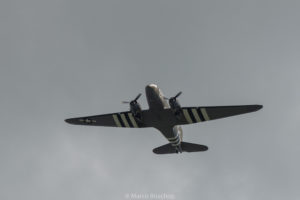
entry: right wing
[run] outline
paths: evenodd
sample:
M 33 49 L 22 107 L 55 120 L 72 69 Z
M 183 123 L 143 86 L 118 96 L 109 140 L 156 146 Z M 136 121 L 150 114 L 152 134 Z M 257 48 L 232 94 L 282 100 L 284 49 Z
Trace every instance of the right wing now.
M 141 121 L 137 119 L 133 116 L 132 112 L 123 112 L 119 113 L 115 113 L 100 115 L 91 116 L 81 117 L 66 119 L 65 122 L 76 125 L 81 125 L 100 126 L 117 127 L 138 128 L 146 127 L 146 125 Z M 142 117 L 143 115 L 143 110 L 142 112 Z
M 218 119 L 247 113 L 254 112 L 262 108 L 262 106 L 260 105 L 243 105 L 239 106 L 222 106 L 202 107 L 182 107 L 182 113 L 176 124 L 179 125 L 189 124 L 194 123 L 201 122 Z

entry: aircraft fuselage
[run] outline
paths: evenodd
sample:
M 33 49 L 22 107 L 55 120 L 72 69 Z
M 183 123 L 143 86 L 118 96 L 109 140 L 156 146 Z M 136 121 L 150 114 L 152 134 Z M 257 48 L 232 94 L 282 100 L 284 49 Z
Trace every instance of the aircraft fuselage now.
M 164 115 L 162 115 L 162 110 L 170 108 L 170 107 L 161 90 L 155 84 L 151 84 L 146 86 L 145 90 L 146 92 L 146 96 L 149 107 L 149 112 L 151 112 L 153 116 L 160 123 L 156 123 L 159 125 L 154 128 L 157 128 L 168 140 L 177 151 L 181 152 L 182 130 L 181 126 L 178 125 L 174 126 L 169 122 L 172 121 L 164 117 Z

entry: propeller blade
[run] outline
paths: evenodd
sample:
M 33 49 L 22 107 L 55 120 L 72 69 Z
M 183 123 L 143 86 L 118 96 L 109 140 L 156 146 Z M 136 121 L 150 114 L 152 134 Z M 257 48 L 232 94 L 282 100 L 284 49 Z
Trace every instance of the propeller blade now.
M 131 104 L 134 103 L 132 104 L 137 103 L 137 101 L 140 97 L 142 95 L 140 92 L 135 99 L 131 101 L 122 101 L 123 104 Z
M 179 97 L 182 93 L 181 91 L 173 98 L 175 98 Z
M 140 92 L 138 95 L 134 100 L 135 101 L 137 101 L 140 97 L 142 94 Z

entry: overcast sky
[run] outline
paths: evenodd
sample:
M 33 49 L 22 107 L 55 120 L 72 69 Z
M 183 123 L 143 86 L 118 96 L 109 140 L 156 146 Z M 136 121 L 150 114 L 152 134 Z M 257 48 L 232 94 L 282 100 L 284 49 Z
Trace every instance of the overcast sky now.
M 300 151 L 300 95 L 299 91 L 300 79 L 300 1 L 256 0 L 249 1 L 233 0 L 178 1 L 174 0 L 121 1 L 77 0 L 11 0 L 0 2 L 0 89 L 1 93 L 0 108 L 0 200 L 41 200 L 65 199 L 76 200 L 125 199 L 125 194 L 172 194 L 176 199 L 249 200 L 283 199 L 298 200 L 300 195 L 299 155 Z M 120 103 L 124 100 L 132 100 L 139 92 L 144 93 L 139 101 L 144 109 L 148 108 L 143 88 L 150 83 L 156 83 L 168 97 L 180 91 L 184 93 L 178 98 L 183 106 L 201 106 L 263 104 L 264 108 L 257 112 L 183 127 L 184 141 L 202 144 L 209 146 L 208 152 L 159 156 L 152 153 L 152 149 L 168 142 L 156 129 L 129 129 L 98 127 L 73 126 L 64 122 L 65 118 L 108 113 L 128 110 L 128 106 Z

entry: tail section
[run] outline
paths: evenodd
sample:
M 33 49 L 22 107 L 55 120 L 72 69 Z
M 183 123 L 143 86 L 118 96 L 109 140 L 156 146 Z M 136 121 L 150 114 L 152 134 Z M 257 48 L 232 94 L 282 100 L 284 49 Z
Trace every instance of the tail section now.
M 207 151 L 208 149 L 208 147 L 204 145 L 197 144 L 185 142 L 181 142 L 181 150 L 184 152 L 194 152 Z M 178 150 L 173 146 L 170 143 L 153 149 L 153 152 L 156 154 L 167 154 L 178 153 Z
M 153 148 L 153 153 L 158 154 L 169 154 L 176 153 L 176 151 L 175 147 L 174 147 L 169 143 L 164 145 L 163 145 L 154 149 Z
M 181 147 L 184 152 L 192 152 L 207 151 L 208 149 L 208 147 L 204 145 L 197 144 L 185 142 L 181 142 Z

